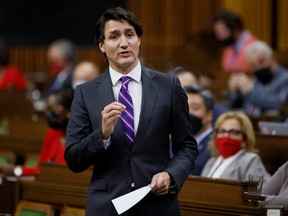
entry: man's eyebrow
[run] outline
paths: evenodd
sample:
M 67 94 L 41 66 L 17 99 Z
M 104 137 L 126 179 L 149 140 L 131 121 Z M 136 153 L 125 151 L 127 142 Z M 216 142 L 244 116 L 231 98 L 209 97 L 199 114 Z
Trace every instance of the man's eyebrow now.
M 109 34 L 113 34 L 121 32 L 118 30 L 113 30 L 109 32 L 107 33 Z
M 114 30 L 110 31 L 109 34 L 118 33 L 121 31 L 117 29 Z M 124 32 L 134 31 L 134 28 L 130 27 L 132 28 L 128 28 L 124 29 Z

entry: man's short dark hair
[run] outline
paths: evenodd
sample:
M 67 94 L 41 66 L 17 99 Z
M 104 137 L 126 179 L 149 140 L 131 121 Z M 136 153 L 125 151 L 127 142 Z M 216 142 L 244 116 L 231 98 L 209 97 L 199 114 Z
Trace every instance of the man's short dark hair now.
M 212 111 L 214 107 L 214 98 L 212 94 L 209 90 L 204 88 L 200 86 L 195 85 L 191 85 L 189 86 L 185 86 L 184 88 L 184 92 L 185 90 L 186 94 L 195 94 L 201 96 L 203 98 L 205 106 L 208 111 Z
M 141 37 L 143 33 L 142 25 L 141 24 L 133 13 L 125 9 L 120 7 L 115 7 L 117 8 L 112 8 L 105 11 L 98 20 L 95 27 L 95 41 L 97 46 L 104 41 L 105 37 L 104 35 L 104 31 L 105 23 L 111 20 L 122 21 L 127 21 L 134 28 L 136 33 L 138 37 Z
M 213 23 L 216 23 L 217 21 L 221 21 L 232 31 L 238 30 L 242 31 L 244 28 L 244 26 L 241 17 L 237 14 L 231 11 L 222 11 L 213 18 Z

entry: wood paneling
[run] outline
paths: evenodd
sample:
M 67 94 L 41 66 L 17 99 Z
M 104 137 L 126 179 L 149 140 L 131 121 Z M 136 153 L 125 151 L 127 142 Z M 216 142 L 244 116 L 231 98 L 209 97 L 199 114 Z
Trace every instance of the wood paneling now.
M 270 46 L 272 41 L 276 41 L 277 45 L 281 51 L 288 49 L 288 28 L 286 27 L 287 17 L 286 9 L 288 6 L 287 0 L 278 0 L 275 4 L 270 0 L 180 0 L 176 1 L 172 0 L 127 0 L 127 8 L 135 13 L 135 14 L 141 22 L 144 30 L 144 34 L 142 38 L 140 56 L 146 65 L 164 72 L 174 66 L 182 65 L 190 69 L 194 69 L 199 70 L 202 74 L 214 78 L 219 71 L 221 54 L 215 40 L 212 29 L 212 19 L 215 14 L 223 9 L 229 9 L 238 13 L 243 19 L 246 28 L 254 34 L 260 39 L 266 41 Z M 11 54 L 11 63 L 17 66 L 29 77 L 29 73 L 42 72 L 47 72 L 46 57 L 47 46 L 37 47 L 28 45 L 20 47 L 12 47 Z M 102 71 L 108 66 L 103 54 L 97 50 L 95 46 L 77 47 L 77 61 L 86 60 L 90 60 L 96 63 Z M 272 25 L 273 5 L 276 5 L 276 24 L 277 34 L 272 31 Z
M 222 9 L 228 9 L 234 11 L 240 15 L 243 19 L 245 27 L 249 30 L 256 36 L 260 39 L 265 41 L 269 44 L 271 44 L 272 38 L 272 32 L 271 34 L 272 28 L 271 24 L 272 22 L 272 0 L 232 0 L 234 1 L 228 0 L 222 0 L 221 5 Z
M 288 1 L 286 0 L 278 0 L 278 6 L 277 10 L 278 10 L 277 16 L 278 22 L 278 29 L 277 36 L 278 34 L 277 41 L 277 46 L 280 51 L 288 51 L 288 23 L 287 25 L 288 15 L 287 11 L 288 7 Z M 286 56 L 286 62 L 288 62 L 287 55 Z

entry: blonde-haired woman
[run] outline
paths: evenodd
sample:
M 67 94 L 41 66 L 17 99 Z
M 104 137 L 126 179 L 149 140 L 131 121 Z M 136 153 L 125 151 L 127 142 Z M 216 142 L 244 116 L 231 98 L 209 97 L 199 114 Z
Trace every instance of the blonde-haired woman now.
M 217 178 L 221 178 L 241 180 L 248 180 L 249 174 L 256 174 L 264 176 L 264 182 L 270 179 L 270 174 L 266 170 L 259 155 L 256 153 L 255 144 L 255 136 L 251 121 L 244 113 L 231 111 L 222 114 L 217 120 L 215 124 L 215 130 L 210 145 L 212 157 L 208 160 L 203 169 L 201 175 L 202 176 Z

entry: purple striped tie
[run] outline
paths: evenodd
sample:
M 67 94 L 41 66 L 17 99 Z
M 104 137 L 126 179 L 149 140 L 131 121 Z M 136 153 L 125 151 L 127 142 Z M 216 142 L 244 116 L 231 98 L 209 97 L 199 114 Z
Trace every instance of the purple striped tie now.
M 118 101 L 127 107 L 126 108 L 122 113 L 121 116 L 122 125 L 123 123 L 125 133 L 129 143 L 132 144 L 134 143 L 134 115 L 132 98 L 131 97 L 128 90 L 128 85 L 132 77 L 124 76 L 120 79 L 122 80 L 122 85 L 119 94 Z

